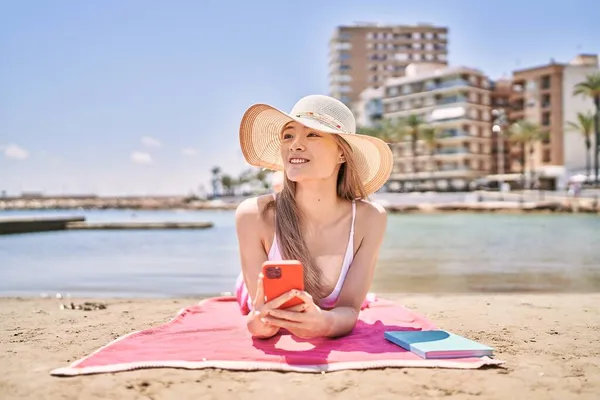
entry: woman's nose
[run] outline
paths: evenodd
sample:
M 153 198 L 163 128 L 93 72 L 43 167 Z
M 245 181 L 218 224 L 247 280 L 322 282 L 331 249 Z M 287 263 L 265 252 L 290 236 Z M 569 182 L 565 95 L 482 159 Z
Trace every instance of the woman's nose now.
M 305 149 L 305 147 L 302 139 L 298 137 L 296 137 L 290 144 L 290 150 L 295 151 L 301 151 Z

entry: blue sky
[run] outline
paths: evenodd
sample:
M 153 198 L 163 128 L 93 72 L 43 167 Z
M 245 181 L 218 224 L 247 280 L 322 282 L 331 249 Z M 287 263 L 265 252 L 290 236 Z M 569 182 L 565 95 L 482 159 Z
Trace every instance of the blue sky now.
M 360 21 L 407 24 L 426 22 L 449 27 L 449 64 L 480 68 L 495 79 L 516 69 L 545 64 L 552 58 L 565 63 L 579 52 L 600 53 L 597 0 L 545 1 L 486 0 L 354 1 L 172 1 L 111 0 L 103 1 L 22 1 L 0 2 L 0 189 L 14 195 L 28 189 L 50 193 L 146 194 L 186 194 L 209 181 L 211 166 L 218 165 L 234 175 L 247 166 L 239 150 L 237 129 L 243 111 L 252 103 L 267 102 L 288 110 L 302 95 L 327 92 L 327 44 L 336 26 Z

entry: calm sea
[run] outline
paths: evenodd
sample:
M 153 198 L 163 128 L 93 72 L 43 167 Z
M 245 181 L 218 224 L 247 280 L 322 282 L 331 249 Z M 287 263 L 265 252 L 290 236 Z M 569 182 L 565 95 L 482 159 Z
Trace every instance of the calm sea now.
M 118 231 L 66 231 L 0 236 L 0 296 L 20 296 L 62 293 L 74 296 L 123 296 L 146 297 L 201 296 L 233 291 L 235 279 L 240 270 L 233 211 L 104 211 L 56 211 L 0 212 L 0 217 L 19 215 L 83 215 L 90 221 L 214 221 L 214 228 L 206 230 Z M 425 292 L 600 291 L 600 217 L 585 215 L 516 215 L 459 213 L 436 215 L 390 215 L 387 232 L 372 289 L 376 292 Z

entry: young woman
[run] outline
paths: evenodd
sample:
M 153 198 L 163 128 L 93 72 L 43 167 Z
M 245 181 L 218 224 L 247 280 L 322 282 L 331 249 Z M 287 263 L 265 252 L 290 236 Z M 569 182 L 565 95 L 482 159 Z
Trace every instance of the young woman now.
M 387 217 L 384 209 L 365 200 L 386 182 L 392 170 L 392 154 L 386 143 L 376 138 L 355 133 L 355 119 L 350 110 L 337 99 L 320 95 L 312 95 L 301 99 L 288 114 L 264 104 L 257 104 L 249 108 L 243 116 L 240 128 L 240 145 L 246 159 L 251 165 L 285 172 L 284 185 L 280 193 L 244 200 L 236 210 L 236 224 L 242 268 L 237 284 L 237 297 L 243 312 L 247 314 L 247 327 L 254 337 L 269 338 L 283 328 L 302 338 L 342 336 L 352 331 L 370 286 L 386 226 Z M 298 260 L 304 265 L 305 291 L 291 291 L 265 304 L 260 270 L 265 260 Z M 281 311 L 276 308 L 294 296 L 303 299 L 303 304 Z

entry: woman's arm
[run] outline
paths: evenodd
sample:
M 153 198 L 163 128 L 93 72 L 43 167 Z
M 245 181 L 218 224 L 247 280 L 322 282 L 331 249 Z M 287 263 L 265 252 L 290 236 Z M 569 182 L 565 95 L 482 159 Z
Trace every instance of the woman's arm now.
M 257 305 L 256 293 L 257 295 L 258 280 L 262 265 L 268 258 L 263 243 L 262 237 L 264 237 L 265 225 L 262 215 L 262 211 L 266 203 L 265 198 L 249 198 L 240 203 L 236 210 L 235 216 L 237 237 L 244 281 L 253 305 Z M 247 315 L 247 327 L 251 334 L 256 337 L 265 338 L 272 336 L 278 332 L 278 328 L 273 326 L 269 326 L 260 321 L 262 315 L 256 313 L 254 309 Z
M 236 229 L 242 272 L 247 289 L 252 299 L 254 299 L 257 287 L 257 281 L 262 265 L 268 258 L 264 248 L 262 240 L 264 224 L 261 217 L 261 208 L 259 204 L 260 198 L 250 198 L 241 202 L 236 209 L 235 217 Z
M 356 220 L 360 225 L 359 232 L 364 232 L 363 238 L 356 253 L 347 275 L 339 298 L 335 308 L 326 313 L 329 329 L 325 336 L 332 337 L 344 336 L 352 331 L 357 321 L 359 311 L 371 285 L 381 246 L 387 226 L 387 214 L 384 208 L 376 204 L 363 202 L 363 209 L 360 216 L 360 221 Z

